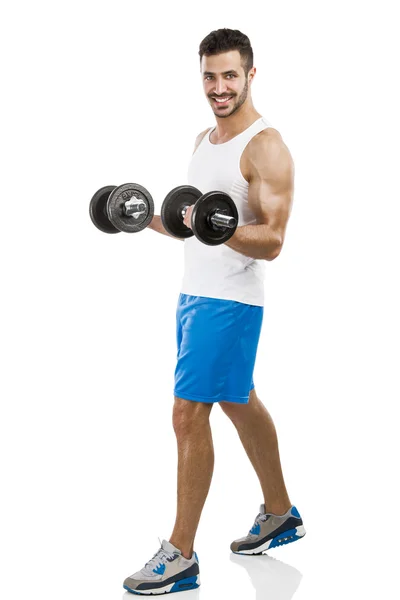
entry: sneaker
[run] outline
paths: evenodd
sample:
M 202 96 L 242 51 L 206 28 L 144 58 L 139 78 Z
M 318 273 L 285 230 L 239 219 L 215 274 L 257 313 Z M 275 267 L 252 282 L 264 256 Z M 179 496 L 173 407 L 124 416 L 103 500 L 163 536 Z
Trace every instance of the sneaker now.
M 260 511 L 256 518 L 253 526 L 248 535 L 233 542 L 230 547 L 232 552 L 239 554 L 260 554 L 269 549 L 293 542 L 304 536 L 306 532 L 300 515 L 296 507 L 292 506 L 284 515 L 279 516 L 266 512 L 265 504 L 260 505 Z
M 147 562 L 143 569 L 125 579 L 123 586 L 128 592 L 147 595 L 183 591 L 194 589 L 200 587 L 199 568 L 199 561 L 195 551 L 190 559 L 183 557 L 180 550 L 167 541 L 163 540 L 161 547 L 149 562 Z

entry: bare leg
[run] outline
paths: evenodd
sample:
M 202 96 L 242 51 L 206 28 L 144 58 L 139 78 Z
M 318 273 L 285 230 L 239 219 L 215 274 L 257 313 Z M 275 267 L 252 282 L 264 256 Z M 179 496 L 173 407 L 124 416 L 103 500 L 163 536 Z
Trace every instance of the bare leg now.
M 180 549 L 184 557 L 190 558 L 193 552 L 194 541 L 202 510 L 210 487 L 214 465 L 214 453 L 209 416 L 213 405 L 211 404 L 190 401 L 175 397 L 173 416 L 173 425 L 177 439 L 178 453 L 177 504 L 177 513 L 175 525 L 169 541 L 175 546 Z
M 229 402 L 220 402 L 220 406 L 232 421 L 236 428 L 241 441 L 260 481 L 267 511 L 281 516 L 291 507 L 291 503 L 285 485 L 281 467 L 276 430 L 272 419 L 265 407 L 258 398 L 254 389 L 250 392 L 249 404 L 237 404 Z

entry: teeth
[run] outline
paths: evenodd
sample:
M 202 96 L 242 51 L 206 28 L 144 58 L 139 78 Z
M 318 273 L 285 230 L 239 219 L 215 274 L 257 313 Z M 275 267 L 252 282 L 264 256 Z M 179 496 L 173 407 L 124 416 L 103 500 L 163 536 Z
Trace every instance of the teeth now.
M 214 98 L 216 102 L 220 102 L 219 103 L 225 102 L 231 98 L 229 97 L 221 99 Z

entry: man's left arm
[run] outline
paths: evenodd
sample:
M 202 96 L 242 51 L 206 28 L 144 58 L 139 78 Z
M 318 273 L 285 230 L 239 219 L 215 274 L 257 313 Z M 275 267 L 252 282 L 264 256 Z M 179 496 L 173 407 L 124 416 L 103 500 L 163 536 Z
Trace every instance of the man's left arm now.
M 270 261 L 275 259 L 279 254 L 283 245 L 287 223 L 289 218 L 293 200 L 294 182 L 294 167 L 292 158 L 278 131 L 266 129 L 253 138 L 246 149 L 249 181 L 248 200 L 249 207 L 256 216 L 257 224 L 238 226 L 234 234 L 225 244 L 234 250 L 246 256 Z

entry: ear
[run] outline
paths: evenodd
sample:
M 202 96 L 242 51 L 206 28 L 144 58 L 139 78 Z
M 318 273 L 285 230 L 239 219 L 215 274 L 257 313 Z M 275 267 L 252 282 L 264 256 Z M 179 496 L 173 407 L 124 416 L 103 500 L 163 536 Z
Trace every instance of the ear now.
M 254 78 L 254 77 L 256 73 L 256 68 L 254 67 L 252 67 L 249 72 L 248 76 L 249 78 L 249 82 L 251 83 Z

